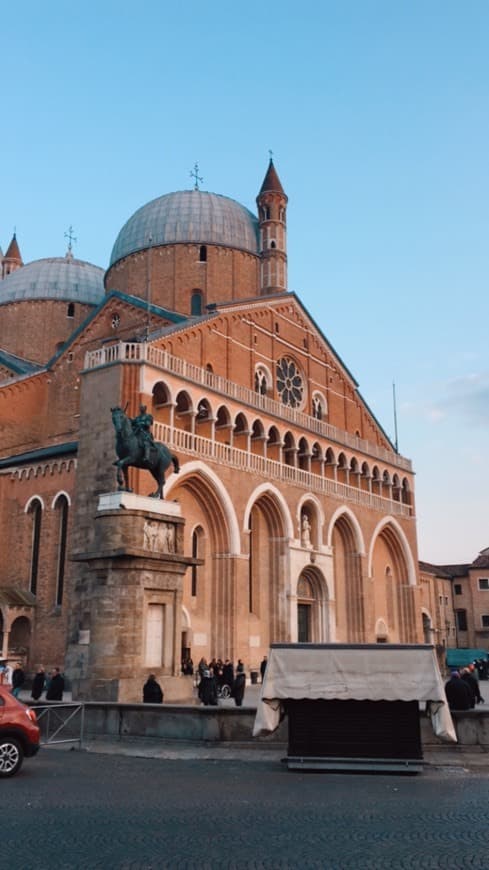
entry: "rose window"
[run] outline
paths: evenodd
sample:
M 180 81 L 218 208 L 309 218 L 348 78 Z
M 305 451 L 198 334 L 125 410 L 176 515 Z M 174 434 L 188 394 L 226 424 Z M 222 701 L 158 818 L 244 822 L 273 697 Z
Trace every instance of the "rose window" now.
M 303 379 L 296 364 L 292 359 L 284 357 L 278 361 L 276 368 L 276 386 L 279 394 L 284 405 L 294 408 L 298 407 L 302 404 L 304 389 Z

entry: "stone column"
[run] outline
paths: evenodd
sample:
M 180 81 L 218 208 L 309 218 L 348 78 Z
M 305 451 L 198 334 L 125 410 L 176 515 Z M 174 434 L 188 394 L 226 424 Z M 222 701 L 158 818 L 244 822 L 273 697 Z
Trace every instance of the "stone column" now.
M 182 589 L 183 576 L 192 559 L 183 555 L 183 521 L 179 503 L 143 497 L 122 491 L 100 495 L 93 523 L 94 533 L 87 550 L 74 552 L 73 558 L 78 564 L 66 669 L 71 680 L 74 698 L 133 702 L 142 700 L 142 687 L 150 672 L 155 674 L 163 689 L 166 701 L 188 701 L 189 682 L 180 678 Z

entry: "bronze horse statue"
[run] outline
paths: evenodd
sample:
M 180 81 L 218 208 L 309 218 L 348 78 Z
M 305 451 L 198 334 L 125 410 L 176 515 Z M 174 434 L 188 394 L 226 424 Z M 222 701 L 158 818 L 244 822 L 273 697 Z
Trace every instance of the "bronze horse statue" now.
M 117 480 L 119 490 L 131 492 L 128 481 L 128 467 L 134 467 L 149 470 L 158 485 L 156 491 L 149 496 L 162 499 L 165 479 L 165 472 L 172 463 L 176 474 L 180 469 L 178 459 L 163 443 L 156 442 L 151 446 L 148 459 L 145 459 L 145 453 L 144 446 L 133 428 L 131 420 L 120 406 L 111 408 L 112 420 L 116 434 L 116 452 L 118 459 L 113 463 L 117 468 Z

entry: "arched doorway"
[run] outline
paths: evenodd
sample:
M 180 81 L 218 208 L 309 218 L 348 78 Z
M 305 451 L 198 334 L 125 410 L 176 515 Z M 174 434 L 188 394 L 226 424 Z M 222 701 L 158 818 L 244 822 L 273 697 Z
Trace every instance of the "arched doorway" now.
M 29 659 L 31 630 L 31 624 L 29 619 L 24 616 L 16 618 L 12 624 L 9 635 L 9 656 L 17 657 L 27 663 Z
M 304 569 L 299 577 L 297 585 L 297 642 L 302 643 L 323 643 L 329 641 L 329 627 L 328 596 L 326 583 L 321 573 L 315 568 L 309 566 Z

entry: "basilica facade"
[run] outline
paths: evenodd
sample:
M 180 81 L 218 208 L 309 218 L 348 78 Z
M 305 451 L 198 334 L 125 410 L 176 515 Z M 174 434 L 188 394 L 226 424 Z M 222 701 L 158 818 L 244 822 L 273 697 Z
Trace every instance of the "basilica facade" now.
M 4 656 L 22 655 L 28 666 L 65 664 L 66 650 L 87 642 L 94 616 L 87 605 L 85 553 L 93 532 L 98 498 L 117 489 L 111 408 L 122 408 L 134 419 L 142 404 L 153 417 L 152 434 L 178 457 L 180 471 L 167 471 L 164 500 L 177 505 L 181 518 L 181 546 L 188 563 L 183 575 L 178 619 L 181 656 L 240 658 L 254 669 L 273 642 L 369 642 L 414 643 L 426 641 L 430 616 L 422 602 L 419 583 L 413 468 L 396 450 L 359 392 L 357 381 L 287 282 L 287 198 L 272 160 L 258 194 L 256 215 L 230 198 L 197 189 L 166 194 L 143 206 L 127 221 L 115 241 L 107 271 L 68 255 L 23 265 L 17 241 L 0 284 L 0 514 L 2 550 L 0 565 L 0 634 Z M 163 643 L 160 662 L 148 657 L 147 633 L 166 629 L 152 625 L 155 601 L 149 594 L 150 577 L 142 568 L 136 580 L 146 591 L 131 618 L 143 627 L 132 653 L 139 669 L 168 673 Z M 154 487 L 148 470 L 129 469 L 129 483 L 135 494 L 147 495 Z M 113 661 L 117 660 L 127 627 L 128 613 L 110 625 Z

